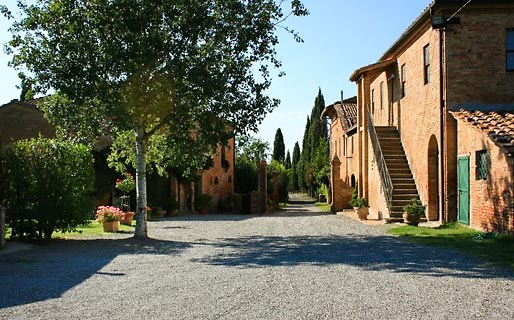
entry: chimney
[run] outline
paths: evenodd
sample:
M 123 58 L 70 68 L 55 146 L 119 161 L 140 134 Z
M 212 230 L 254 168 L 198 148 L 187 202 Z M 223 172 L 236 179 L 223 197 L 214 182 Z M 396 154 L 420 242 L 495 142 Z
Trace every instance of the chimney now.
M 341 106 L 343 104 L 344 98 L 344 92 L 345 91 L 341 90 Z

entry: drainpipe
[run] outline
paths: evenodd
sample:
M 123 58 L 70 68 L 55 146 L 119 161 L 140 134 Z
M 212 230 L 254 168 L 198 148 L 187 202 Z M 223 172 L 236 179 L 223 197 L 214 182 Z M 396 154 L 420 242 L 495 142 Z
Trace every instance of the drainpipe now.
M 446 212 L 447 200 L 447 185 L 445 181 L 445 166 L 446 162 L 444 157 L 445 153 L 445 149 L 447 145 L 445 138 L 446 130 L 446 123 L 445 92 L 444 88 L 446 84 L 445 78 L 446 74 L 445 69 L 446 59 L 445 61 L 444 46 L 444 28 L 439 29 L 439 48 L 440 54 L 439 58 L 440 70 L 440 80 L 440 120 L 441 124 L 440 131 L 441 140 L 440 145 L 440 168 L 441 176 L 440 178 L 442 206 L 441 205 L 440 220 L 445 222 L 447 218 Z

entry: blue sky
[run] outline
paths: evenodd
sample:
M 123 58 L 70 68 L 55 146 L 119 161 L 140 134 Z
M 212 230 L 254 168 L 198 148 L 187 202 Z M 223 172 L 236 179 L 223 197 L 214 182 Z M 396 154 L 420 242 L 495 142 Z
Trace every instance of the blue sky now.
M 281 128 L 287 149 L 291 151 L 296 141 L 301 144 L 307 116 L 309 116 L 319 87 L 321 88 L 327 105 L 339 100 L 343 89 L 345 98 L 355 95 L 356 88 L 354 83 L 349 82 L 349 76 L 355 69 L 375 62 L 393 43 L 428 5 L 431 0 L 396 0 L 392 1 L 376 0 L 351 1 L 347 0 L 302 0 L 310 12 L 308 17 L 290 18 L 286 23 L 289 27 L 299 32 L 305 42 L 300 44 L 295 42 L 286 32 L 279 31 L 280 43 L 277 49 L 279 58 L 283 61 L 283 69 L 286 73 L 285 77 L 275 79 L 268 94 L 281 100 L 281 105 L 264 120 L 257 135 L 268 141 L 272 147 L 276 129 Z M 6 65 L 10 58 L 3 50 L 0 54 L 0 105 L 19 97 L 19 90 L 15 88 L 19 81 L 16 71 Z M 11 23 L 1 16 L 0 21 L 0 41 L 3 45 L 10 37 L 7 29 Z M 14 12 L 16 0 L 1 0 Z

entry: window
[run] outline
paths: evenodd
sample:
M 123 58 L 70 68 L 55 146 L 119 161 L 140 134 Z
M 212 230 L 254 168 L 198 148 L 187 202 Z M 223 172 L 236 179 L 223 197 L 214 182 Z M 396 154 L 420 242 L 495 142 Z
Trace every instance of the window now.
M 427 45 L 423 48 L 424 56 L 424 83 L 426 84 L 430 83 L 430 49 L 429 45 Z
M 371 113 L 374 114 L 375 102 L 375 93 L 374 89 L 372 89 L 371 94 Z
M 354 150 L 354 138 L 352 135 L 351 140 L 351 153 L 353 156 Z
M 506 32 L 506 65 L 507 71 L 514 71 L 514 29 L 507 29 Z
M 401 67 L 401 96 L 402 98 L 406 96 L 406 66 L 404 63 Z
M 380 84 L 380 108 L 383 109 L 384 101 L 384 84 L 383 80 Z
M 488 160 L 489 156 L 488 155 L 487 150 L 480 150 L 482 151 L 477 151 L 475 155 L 476 157 L 476 180 L 487 180 L 488 170 Z

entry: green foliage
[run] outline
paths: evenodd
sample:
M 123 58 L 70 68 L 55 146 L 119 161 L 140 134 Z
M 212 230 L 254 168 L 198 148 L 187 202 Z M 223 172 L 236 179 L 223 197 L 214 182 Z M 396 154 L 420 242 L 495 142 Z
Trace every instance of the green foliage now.
M 284 162 L 286 169 L 288 169 L 292 168 L 291 157 L 289 150 L 288 150 L 286 154 L 285 162 Z
M 292 170 L 286 169 L 284 165 L 276 160 L 272 160 L 272 162 L 268 165 L 267 169 L 268 189 L 268 193 L 271 194 L 274 192 L 274 182 L 273 184 L 275 174 L 278 174 L 279 184 L 279 202 L 286 202 L 288 198 L 288 190 L 290 175 L 292 174 Z
M 427 206 L 421 204 L 423 203 L 418 199 L 414 198 L 412 199 L 411 200 L 409 204 L 408 204 L 403 207 L 403 210 L 409 214 L 414 215 L 421 215 L 425 213 L 426 207 Z
M 318 189 L 318 194 L 320 194 L 324 195 L 327 200 L 328 198 L 328 196 L 329 190 L 326 184 L 324 183 L 322 183 L 320 187 Z
M 351 197 L 351 201 L 356 200 L 358 197 L 358 184 L 356 183 L 354 188 L 353 189 L 352 195 Z
M 368 201 L 366 198 L 362 198 L 358 197 L 356 199 L 352 199 L 349 203 L 353 208 L 358 208 L 369 207 Z
M 274 139 L 274 146 L 273 151 L 272 160 L 275 160 L 281 163 L 284 163 L 285 159 L 285 147 L 283 135 L 280 128 L 278 128 Z
M 74 144 L 41 138 L 22 141 L 8 146 L 3 150 L 1 160 L 2 178 L 1 199 L 7 209 L 7 222 L 12 228 L 12 238 L 35 239 L 50 238 L 54 231 L 70 232 L 75 231 L 76 227 L 87 224 L 93 213 L 94 207 L 94 200 L 93 196 L 94 180 L 93 157 L 89 148 L 83 145 Z
M 319 88 L 310 117 L 308 117 L 304 133 L 301 156 L 297 166 L 298 184 L 300 189 L 306 189 L 312 195 L 322 183 L 328 184 L 328 178 L 330 171 L 328 136 L 328 127 L 325 119 L 321 119 L 321 114 L 325 107 L 324 98 Z
M 244 158 L 252 162 L 256 163 L 260 160 L 266 159 L 269 153 L 270 147 L 269 143 L 265 141 L 259 137 L 254 137 L 247 135 L 238 135 L 236 138 L 236 163 L 237 159 Z

